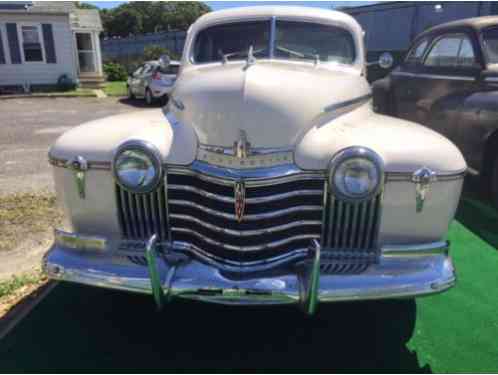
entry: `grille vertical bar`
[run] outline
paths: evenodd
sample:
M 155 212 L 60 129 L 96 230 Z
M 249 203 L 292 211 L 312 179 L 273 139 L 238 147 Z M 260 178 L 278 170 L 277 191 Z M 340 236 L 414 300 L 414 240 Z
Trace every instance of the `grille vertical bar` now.
M 377 244 L 377 233 L 379 229 L 381 202 L 382 196 L 380 193 L 368 201 L 358 203 L 354 202 L 347 202 L 336 199 L 333 195 L 329 194 L 328 195 L 325 207 L 328 215 L 327 224 L 324 228 L 325 232 L 322 238 L 322 245 L 327 248 L 332 249 L 360 252 L 364 251 L 369 252 L 376 250 Z

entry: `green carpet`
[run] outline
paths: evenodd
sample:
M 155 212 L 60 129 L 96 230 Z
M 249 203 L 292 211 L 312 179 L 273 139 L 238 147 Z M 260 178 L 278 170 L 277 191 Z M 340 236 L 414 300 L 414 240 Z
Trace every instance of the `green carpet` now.
M 428 364 L 433 372 L 498 372 L 498 251 L 457 221 L 450 226 L 449 239 L 452 243 L 452 255 L 457 269 L 458 285 L 446 293 L 417 300 L 417 319 L 415 332 L 408 344 L 409 350 L 416 351 L 420 367 Z

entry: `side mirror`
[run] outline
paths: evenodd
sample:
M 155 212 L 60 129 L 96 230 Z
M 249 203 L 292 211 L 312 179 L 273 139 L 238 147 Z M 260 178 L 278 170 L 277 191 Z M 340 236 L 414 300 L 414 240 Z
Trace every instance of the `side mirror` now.
M 393 65 L 394 63 L 394 59 L 391 53 L 387 52 L 385 52 L 380 55 L 378 63 L 381 68 L 384 69 L 390 69 Z
M 167 55 L 161 55 L 159 59 L 159 64 L 162 69 L 165 69 L 169 67 L 170 63 L 170 57 Z

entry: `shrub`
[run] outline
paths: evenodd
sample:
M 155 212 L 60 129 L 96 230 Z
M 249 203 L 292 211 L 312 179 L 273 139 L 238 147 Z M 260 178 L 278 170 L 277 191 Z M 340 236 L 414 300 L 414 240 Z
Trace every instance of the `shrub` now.
M 107 77 L 108 82 L 109 81 L 124 81 L 127 79 L 128 75 L 126 68 L 122 65 L 118 63 L 113 63 L 111 62 L 109 63 L 104 64 L 103 69 Z
M 78 87 L 76 81 L 71 78 L 66 74 L 63 74 L 58 78 L 57 83 L 57 87 L 58 91 L 62 91 L 62 92 L 74 90 Z
M 161 55 L 167 55 L 172 59 L 176 59 L 178 56 L 174 53 L 170 51 L 166 48 L 158 45 L 149 45 L 151 46 L 146 46 L 144 49 L 143 57 L 145 61 L 155 60 L 159 59 Z

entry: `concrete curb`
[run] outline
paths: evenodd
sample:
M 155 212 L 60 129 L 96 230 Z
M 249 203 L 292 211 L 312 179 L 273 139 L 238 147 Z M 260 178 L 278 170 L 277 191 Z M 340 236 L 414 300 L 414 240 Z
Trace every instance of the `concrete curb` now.
M 50 94 L 24 94 L 4 95 L 0 95 L 0 100 L 19 99 L 28 98 L 86 98 L 91 97 L 89 98 L 94 98 L 98 97 L 96 93 L 92 91 L 92 93 L 78 95 Z

